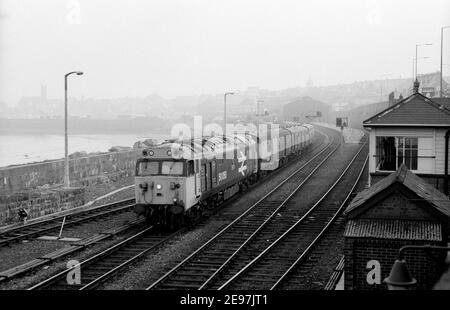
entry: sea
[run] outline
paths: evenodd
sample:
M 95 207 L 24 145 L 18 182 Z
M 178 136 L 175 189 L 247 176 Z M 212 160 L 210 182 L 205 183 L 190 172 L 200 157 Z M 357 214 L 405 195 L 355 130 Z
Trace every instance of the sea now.
M 64 135 L 44 134 L 35 135 L 31 134 L 0 134 L 0 167 L 4 167 L 10 165 L 14 165 L 32 163 L 46 160 L 59 159 L 64 158 Z M 69 135 L 68 144 L 69 154 L 84 151 L 88 153 L 95 152 L 106 152 L 113 146 L 125 146 L 132 147 L 135 142 L 147 139 L 155 139 L 161 142 L 168 138 L 170 135 L 156 134 L 147 134 L 143 135 L 131 134 L 114 134 L 110 135 L 104 134 L 97 134 L 93 135 L 85 134 L 80 135 Z

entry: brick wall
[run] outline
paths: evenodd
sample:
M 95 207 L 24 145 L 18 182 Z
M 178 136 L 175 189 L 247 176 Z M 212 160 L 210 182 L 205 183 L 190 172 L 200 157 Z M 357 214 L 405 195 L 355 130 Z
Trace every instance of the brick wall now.
M 68 189 L 60 188 L 37 191 L 18 192 L 8 195 L 0 195 L 0 225 L 15 223 L 20 221 L 17 212 L 20 208 L 26 209 L 28 213 L 28 219 L 31 219 L 80 206 L 85 203 L 85 188 L 70 188 Z
M 377 202 L 376 206 L 362 214 L 357 218 L 361 219 L 365 218 L 370 219 L 374 218 L 383 219 L 391 219 L 414 220 L 434 220 L 434 218 L 422 208 L 417 205 L 397 191 L 396 191 L 381 201 Z
M 383 281 L 389 274 L 392 266 L 398 254 L 398 249 L 405 245 L 418 245 L 422 244 L 441 245 L 446 245 L 446 242 L 431 242 L 404 240 L 392 240 L 368 238 L 347 238 L 345 240 L 345 290 L 383 290 L 387 289 L 386 285 Z M 431 289 L 434 284 L 439 278 L 443 271 L 444 262 L 446 253 L 433 251 L 428 253 L 422 250 L 409 250 L 405 252 L 405 257 L 409 271 L 416 280 L 418 289 Z M 381 284 L 369 284 L 366 277 L 371 269 L 367 269 L 367 263 L 372 260 L 376 260 L 380 263 L 381 271 Z
M 77 187 L 86 186 L 90 186 L 101 183 L 112 182 L 121 178 L 134 175 L 135 162 L 137 155 L 136 151 L 128 152 L 115 152 L 85 157 L 74 159 L 69 161 L 69 169 L 71 185 Z M 47 185 L 51 186 L 63 183 L 64 165 L 64 160 L 57 160 L 40 163 L 0 168 L 0 194 L 10 194 L 28 190 Z

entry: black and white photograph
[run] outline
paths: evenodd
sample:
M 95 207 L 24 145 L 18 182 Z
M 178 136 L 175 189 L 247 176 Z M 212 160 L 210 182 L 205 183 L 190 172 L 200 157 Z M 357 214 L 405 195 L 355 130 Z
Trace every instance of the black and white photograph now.
M 450 1 L 443 0 L 0 0 L 0 292 L 38 295 L 70 291 L 72 299 L 78 290 L 119 291 L 183 307 L 215 308 L 221 306 L 277 306 L 280 300 L 297 300 L 303 296 L 342 296 L 346 291 L 385 292 L 393 290 L 424 291 L 450 290 L 450 158 Z

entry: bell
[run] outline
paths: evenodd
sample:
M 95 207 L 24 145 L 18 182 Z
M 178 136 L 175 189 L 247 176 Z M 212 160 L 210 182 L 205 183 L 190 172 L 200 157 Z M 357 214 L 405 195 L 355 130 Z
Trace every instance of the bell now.
M 390 272 L 390 275 L 384 281 L 387 285 L 389 290 L 406 290 L 410 288 L 417 283 L 416 279 L 412 278 L 412 277 L 407 268 L 406 262 L 402 259 L 403 260 L 396 260 Z

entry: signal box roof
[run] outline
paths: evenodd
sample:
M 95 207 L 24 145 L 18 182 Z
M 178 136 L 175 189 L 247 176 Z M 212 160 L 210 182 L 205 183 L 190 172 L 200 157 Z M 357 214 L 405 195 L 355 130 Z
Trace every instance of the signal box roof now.
M 363 122 L 363 127 L 388 126 L 416 126 L 439 127 L 450 127 L 450 100 L 446 100 L 447 98 L 431 99 L 417 92 L 394 105 L 384 110 Z
M 442 229 L 440 223 L 428 221 L 406 220 L 359 219 L 357 220 L 348 220 L 346 226 L 344 234 L 345 237 L 368 238 L 375 238 L 401 240 L 410 240 L 433 241 L 442 241 Z
M 407 169 L 405 165 L 402 164 L 398 170 L 379 181 L 369 188 L 359 193 L 353 200 L 347 208 L 344 213 L 348 218 L 353 218 L 368 208 L 369 201 L 380 195 L 388 189 L 388 188 L 397 184 L 402 187 L 407 189 L 407 192 L 417 199 L 423 201 L 427 202 L 434 212 L 445 218 L 450 218 L 450 200 L 443 193 L 436 189 L 430 184 Z

